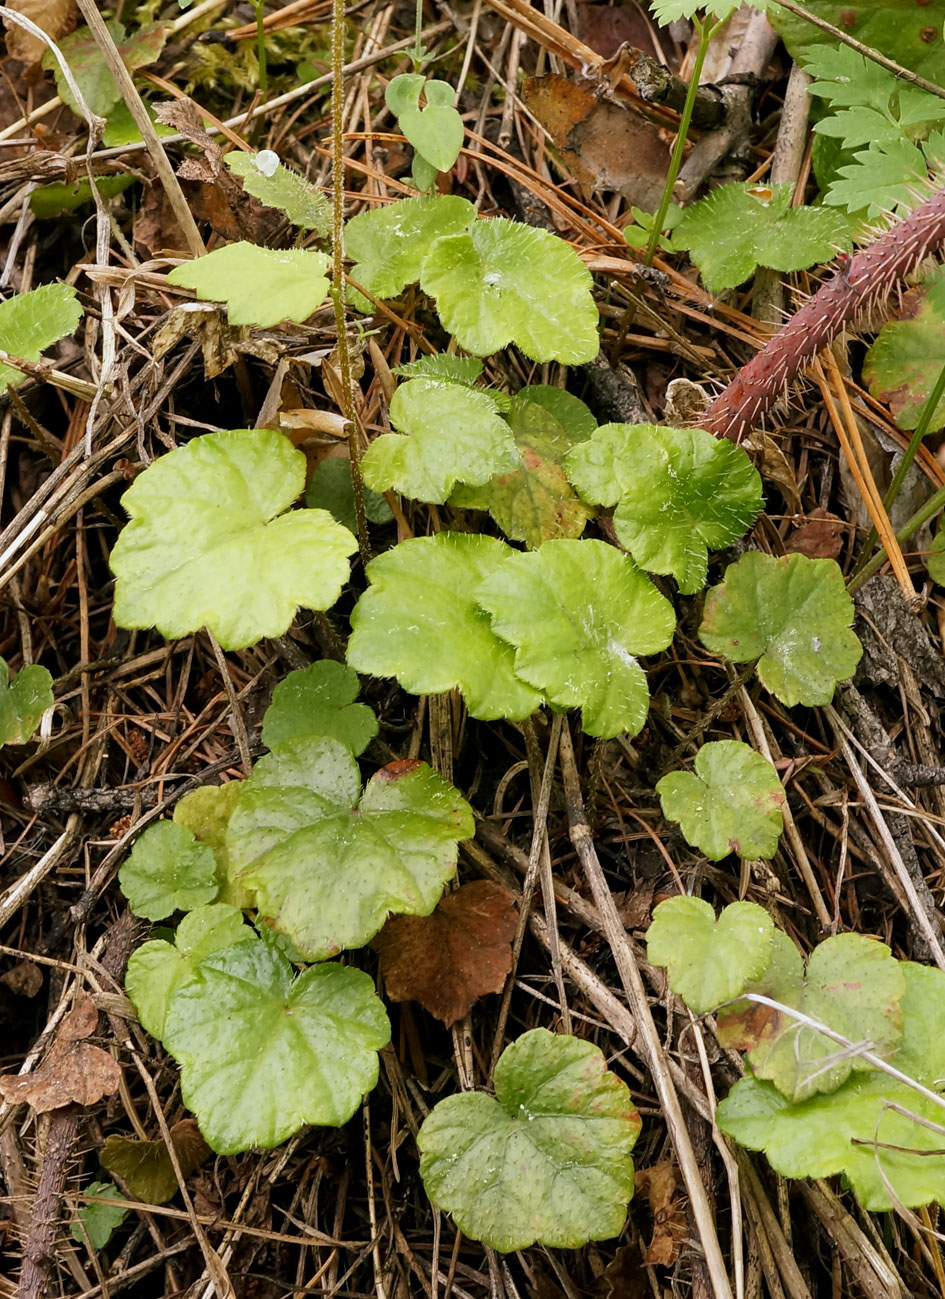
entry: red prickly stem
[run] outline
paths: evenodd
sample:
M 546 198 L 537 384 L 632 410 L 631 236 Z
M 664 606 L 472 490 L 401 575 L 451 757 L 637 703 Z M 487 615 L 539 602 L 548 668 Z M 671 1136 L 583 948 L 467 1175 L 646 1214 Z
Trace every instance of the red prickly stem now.
M 842 260 L 840 267 L 769 342 L 736 376 L 715 400 L 699 423 L 718 437 L 738 441 L 766 413 L 805 364 L 866 309 L 885 299 L 901 278 L 911 272 L 925 256 L 945 240 L 945 189 L 938 191 L 906 219 L 896 224 L 861 252 Z

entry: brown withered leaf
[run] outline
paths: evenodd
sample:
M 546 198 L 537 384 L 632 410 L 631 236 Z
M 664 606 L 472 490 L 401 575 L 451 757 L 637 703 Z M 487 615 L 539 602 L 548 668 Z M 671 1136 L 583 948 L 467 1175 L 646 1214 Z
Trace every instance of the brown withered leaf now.
M 651 1292 L 639 1242 L 635 1242 L 618 1248 L 613 1259 L 594 1283 L 593 1292 L 602 1299 L 649 1299 Z
M 512 897 L 506 890 L 488 881 L 474 881 L 445 896 L 430 917 L 397 916 L 390 919 L 372 943 L 380 956 L 380 968 L 392 1001 L 415 1000 L 448 1026 L 462 1018 L 481 995 L 500 992 L 512 967 L 511 946 L 517 927 L 517 913 Z
M 6 0 L 5 9 L 16 12 L 29 19 L 55 41 L 75 26 L 75 0 Z M 30 66 L 39 64 L 47 48 L 43 41 L 5 18 L 7 52 L 9 57 Z
M 150 1204 L 162 1204 L 174 1197 L 179 1187 L 164 1139 L 149 1141 L 113 1135 L 108 1137 L 99 1157 L 103 1167 L 122 1179 L 132 1193 L 140 1200 Z M 185 1180 L 212 1152 L 201 1135 L 195 1120 L 189 1118 L 172 1125 L 170 1135 L 182 1174 Z
M 27 1103 L 39 1114 L 71 1104 L 90 1105 L 117 1091 L 121 1076 L 120 1068 L 110 1054 L 84 1040 L 97 1028 L 98 1012 L 91 997 L 86 992 L 79 992 L 72 1010 L 64 1017 L 55 1041 L 41 1065 L 24 1076 L 8 1075 L 0 1077 L 0 1095 L 11 1104 Z
M 619 192 L 630 203 L 650 211 L 655 210 L 661 197 L 669 164 L 669 150 L 655 126 L 627 105 L 603 98 L 560 75 L 550 74 L 543 77 L 526 79 L 522 93 L 526 105 L 548 132 L 577 180 L 587 192 L 606 190 Z
M 0 981 L 16 995 L 31 998 L 38 993 L 43 983 L 43 975 L 39 966 L 29 961 L 21 961 L 0 977 Z
M 785 550 L 789 553 L 800 553 L 812 559 L 823 558 L 837 559 L 843 546 L 843 537 L 846 526 L 842 519 L 818 507 L 806 516 L 806 522 L 797 527 L 788 537 L 785 542 Z
M 644 1258 L 646 1265 L 671 1266 L 677 1259 L 681 1242 L 686 1238 L 689 1232 L 688 1222 L 677 1197 L 678 1180 L 675 1165 L 669 1161 L 663 1161 L 646 1169 L 638 1170 L 635 1175 L 635 1191 L 646 1193 L 653 1216 L 653 1233 Z

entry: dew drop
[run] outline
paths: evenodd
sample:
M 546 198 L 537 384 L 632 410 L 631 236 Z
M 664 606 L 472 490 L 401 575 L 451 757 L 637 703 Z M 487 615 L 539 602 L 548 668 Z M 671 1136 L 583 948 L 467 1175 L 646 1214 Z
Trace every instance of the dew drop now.
M 271 178 L 277 170 L 280 164 L 280 160 L 277 153 L 272 150 L 265 149 L 258 152 L 255 157 L 255 164 L 258 170 L 267 178 Z

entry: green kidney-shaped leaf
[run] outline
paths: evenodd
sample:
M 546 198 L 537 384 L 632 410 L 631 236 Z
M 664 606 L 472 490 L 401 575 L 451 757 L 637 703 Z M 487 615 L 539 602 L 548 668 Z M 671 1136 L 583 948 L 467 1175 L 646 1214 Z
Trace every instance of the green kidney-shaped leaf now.
M 168 283 L 193 290 L 201 300 L 226 303 L 228 323 L 233 326 L 249 325 L 272 327 L 284 320 L 303 322 L 326 300 L 329 284 L 327 276 L 328 256 L 315 250 L 265 248 L 246 242 L 230 243 L 194 261 L 181 264 L 168 274 Z
M 717 1109 L 718 1126 L 745 1147 L 765 1151 L 774 1170 L 789 1178 L 824 1178 L 844 1173 L 865 1210 L 881 1212 L 945 1201 L 945 1157 L 941 1157 L 943 1110 L 932 1101 L 882 1073 L 855 1072 L 837 1090 L 792 1103 L 771 1083 L 750 1076 L 739 1081 Z M 929 1088 L 939 1089 L 945 1070 L 945 974 L 940 970 L 904 962 L 903 1035 L 895 1066 Z
M 359 803 L 360 780 L 356 762 L 346 748 L 333 739 L 306 739 L 284 743 L 259 762 L 245 785 L 228 828 L 228 844 L 239 881 L 257 890 L 258 911 L 309 960 L 319 960 L 345 949 L 364 945 L 379 931 L 389 913 L 427 915 L 435 908 L 446 882 L 455 874 L 458 842 L 473 835 L 472 812 L 456 790 L 423 762 L 396 762 L 380 770 L 367 785 Z
M 663 813 L 667 819 L 679 822 L 687 842 L 699 848 L 710 860 L 717 861 L 734 852 L 743 858 L 771 858 L 775 853 L 783 826 L 782 811 L 786 797 L 773 764 L 740 741 L 720 741 L 704 744 L 696 754 L 693 771 L 679 771 L 666 774 L 656 785 Z
M 279 1145 L 306 1124 L 337 1127 L 346 1122 L 378 1080 L 378 1051 L 390 1040 L 389 1020 L 367 973 L 335 964 L 313 965 L 295 978 L 289 961 L 267 941 L 239 944 L 204 960 L 196 969 L 196 978 L 173 996 L 165 1027 L 164 1044 L 180 1064 L 183 1102 L 195 1113 L 202 1133 L 216 1153 L 233 1154 L 256 1146 L 270 1148 Z
M 89 110 L 98 116 L 106 117 L 112 107 L 122 100 L 122 92 L 109 68 L 92 32 L 88 27 L 82 27 L 59 39 L 58 46 Z M 154 63 L 160 56 L 167 38 L 167 28 L 159 25 L 144 26 L 129 35 L 121 22 L 109 20 L 107 26 L 124 64 L 129 71 Z M 42 57 L 42 68 L 53 72 L 58 93 L 63 102 L 81 119 L 83 115 L 54 53 L 49 49 Z
M 798 270 L 833 259 L 837 252 L 852 249 L 850 225 L 844 216 L 826 207 L 791 207 L 793 187 L 789 184 L 771 186 L 730 184 L 718 187 L 709 196 L 686 209 L 674 233 L 675 246 L 688 249 L 699 270 L 706 288 L 712 293 L 735 287 L 749 278 L 758 265 L 784 272 Z
M 401 200 L 387 206 L 366 211 L 350 219 L 345 226 L 346 255 L 356 262 L 351 273 L 353 279 L 378 297 L 395 297 L 409 284 L 419 280 L 423 262 L 433 243 L 442 237 L 456 235 L 468 229 L 477 218 L 474 204 L 458 196 L 446 195 Z
M 238 801 L 242 787 L 242 781 L 231 781 L 224 785 L 199 787 L 185 796 L 174 806 L 173 821 L 189 830 L 198 841 L 209 846 L 214 855 L 219 892 L 216 900 L 243 908 L 254 906 L 253 893 L 234 883 L 231 878 L 232 870 L 226 843 L 227 826 Z
M 940 523 L 939 528 L 931 542 L 927 558 L 927 567 L 929 575 L 932 581 L 939 585 L 945 585 L 945 536 Z
M 438 80 L 428 80 L 420 74 L 402 74 L 390 80 L 385 97 L 387 105 L 395 115 L 407 140 L 428 163 L 439 171 L 447 171 L 452 167 L 460 153 L 464 136 L 463 118 L 452 104 L 456 91 L 450 83 Z M 418 106 L 421 90 L 427 101 L 423 110 Z
M 543 230 L 501 218 L 479 221 L 463 233 L 440 238 L 432 245 L 421 267 L 421 288 L 435 298 L 442 324 L 466 351 L 485 356 L 514 342 L 531 360 L 581 364 L 593 359 L 599 349 L 597 308 L 593 300 L 591 274 L 567 242 Z
M 945 271 L 939 270 L 918 289 L 910 290 L 905 296 L 899 319 L 886 323 L 869 350 L 864 362 L 864 376 L 874 397 L 888 406 L 899 428 L 914 429 L 945 362 Z M 927 431 L 934 432 L 945 426 L 945 396 L 933 412 Z
M 323 236 L 329 233 L 331 225 L 331 209 L 328 200 L 299 174 L 280 163 L 272 170 L 259 168 L 256 154 L 236 150 L 226 155 L 225 160 L 230 170 L 243 179 L 244 189 L 267 206 L 281 210 L 292 224 L 303 229 L 314 231 Z
M 717 921 L 711 906 L 702 899 L 679 895 L 660 903 L 653 912 L 653 919 L 646 935 L 648 958 L 651 964 L 666 967 L 670 986 L 695 1013 L 702 1014 L 740 995 L 749 983 L 763 975 L 770 958 L 775 930 L 770 916 L 762 907 L 750 902 L 736 902 L 725 907 Z
M 436 694 L 459 688 L 472 716 L 485 720 L 503 717 L 521 721 L 543 703 L 543 695 L 515 675 L 513 650 L 494 633 L 488 616 L 477 604 L 473 594 L 478 584 L 497 569 L 512 551 L 496 538 L 455 533 L 440 533 L 434 536 L 407 540 L 370 562 L 366 569 L 370 584 L 351 614 L 352 633 L 347 650 L 348 663 L 358 671 L 381 677 L 395 677 L 405 689 L 414 694 Z
M 764 995 L 840 1033 L 854 1045 L 864 1043 L 875 1053 L 889 1058 L 900 1044 L 903 1027 L 901 1003 L 906 988 L 901 964 L 894 959 L 886 945 L 859 934 L 843 934 L 823 941 L 812 953 L 805 972 L 797 950 L 786 936 L 779 935 L 771 965 L 747 991 Z M 749 1000 L 724 1009 L 719 1014 L 719 1038 L 723 1044 L 747 1051 L 750 1064 L 758 1077 L 770 1080 L 790 1101 L 802 1100 L 818 1092 L 831 1092 L 847 1080 L 851 1071 L 874 1067 L 846 1047 L 787 1013 Z
M 74 331 L 83 313 L 74 288 L 58 284 L 46 284 L 29 292 L 12 296 L 0 303 L 0 348 L 24 360 L 36 363 L 40 361 L 44 349 Z M 7 364 L 0 364 L 0 394 L 9 386 L 17 386 L 27 378 L 22 372 Z
M 617 537 L 643 569 L 675 577 L 683 594 L 693 594 L 705 585 L 708 550 L 728 546 L 745 532 L 763 506 L 760 476 L 742 448 L 699 429 L 679 429 L 649 425 L 610 424 L 600 427 L 590 440 L 572 451 L 565 462 L 568 475 L 585 501 L 616 507 L 613 524 Z
M 377 719 L 372 709 L 364 704 L 355 703 L 360 687 L 357 674 L 344 665 L 331 660 L 321 660 L 304 669 L 293 671 L 275 686 L 271 703 L 263 717 L 262 742 L 271 749 L 288 741 L 321 736 L 335 739 L 356 756 L 363 751 L 378 732 Z
M 128 1210 L 115 1205 L 93 1203 L 86 1203 L 78 1212 L 78 1220 L 71 1224 L 71 1235 L 74 1240 L 81 1244 L 85 1242 L 86 1236 L 93 1250 L 99 1251 L 105 1248 L 114 1232 L 122 1223 L 127 1216 Z M 106 1197 L 110 1199 L 124 1200 L 128 1198 L 112 1183 L 93 1181 L 86 1188 L 86 1195 Z
M 0 746 L 7 744 L 24 744 L 29 741 L 44 713 L 54 705 L 53 680 L 47 669 L 39 665 L 30 665 L 22 669 L 11 683 L 9 679 L 9 667 L 4 659 L 0 657 Z
M 432 1203 L 452 1215 L 461 1232 L 505 1253 L 538 1243 L 557 1248 L 578 1248 L 589 1242 L 619 1235 L 633 1191 L 634 1174 L 631 1153 L 642 1124 L 625 1084 L 607 1070 L 602 1052 L 589 1042 L 537 1028 L 522 1035 L 502 1053 L 494 1072 L 495 1098 L 477 1092 L 454 1095 L 438 1103 L 423 1124 L 417 1138 L 421 1154 L 421 1176 Z
M 286 631 L 299 607 L 326 609 L 336 601 L 349 572 L 348 557 L 357 548 L 354 536 L 320 509 L 283 513 L 304 487 L 305 457 L 282 434 L 268 429 L 231 431 L 201 436 L 155 461 L 121 498 L 130 518 L 111 555 L 111 566 L 116 578 L 114 615 L 117 626 L 132 628 L 156 626 L 167 638 L 183 636 L 208 626 L 225 649 L 238 649 Z
M 455 489 L 450 502 L 459 507 L 488 510 L 506 536 L 536 548 L 549 539 L 579 537 L 593 511 L 578 498 L 568 482 L 562 463 L 569 449 L 587 440 L 597 426 L 594 417 L 584 402 L 558 387 L 534 385 L 522 389 L 511 401 L 505 414 L 512 431 L 517 453 L 515 469 L 499 474 L 480 488 L 464 486 Z
M 491 617 L 494 630 L 515 647 L 515 673 L 561 707 L 581 707 L 583 728 L 592 735 L 608 738 L 625 731 L 635 735 L 644 724 L 649 704 L 648 681 L 635 655 L 655 653 L 670 644 L 676 623 L 672 606 L 632 561 L 613 547 L 598 541 L 555 540 L 545 543 L 538 552 L 514 553 L 475 589 L 475 597 Z
M 844 584 L 842 573 L 835 561 L 794 554 L 779 559 L 757 552 L 749 552 L 727 568 L 723 582 L 708 591 L 698 637 L 708 649 L 738 663 L 758 659 L 757 674 L 766 688 L 787 705 L 823 705 L 831 701 L 837 682 L 852 676 L 863 650 L 851 627 L 855 608 Z
M 149 827 L 137 839 L 131 853 L 119 870 L 119 883 L 133 913 L 152 920 L 162 920 L 177 910 L 188 911 L 214 900 L 218 891 L 215 856 L 209 845 L 198 842 L 187 828 L 172 821 L 161 821 Z
M 164 939 L 154 939 L 139 946 L 129 958 L 125 978 L 125 988 L 137 1012 L 140 1023 L 155 1038 L 163 1040 L 167 1011 L 176 992 L 193 980 L 196 966 L 208 956 L 241 943 L 256 940 L 255 932 L 245 924 L 242 913 L 234 906 L 220 903 L 197 907 L 182 919 L 172 943 Z
M 416 378 L 399 385 L 390 404 L 390 422 L 400 433 L 384 434 L 375 439 L 361 461 L 362 473 L 367 486 L 376 491 L 395 490 L 406 496 L 429 503 L 444 503 L 457 481 L 480 486 L 496 474 L 514 469 L 518 458 L 509 427 L 497 413 L 488 394 L 466 386 L 430 378 Z

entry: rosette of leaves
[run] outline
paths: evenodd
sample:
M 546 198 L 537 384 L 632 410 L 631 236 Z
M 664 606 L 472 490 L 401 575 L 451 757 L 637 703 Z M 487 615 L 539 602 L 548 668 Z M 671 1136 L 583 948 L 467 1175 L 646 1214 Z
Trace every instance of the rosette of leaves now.
M 395 677 L 409 693 L 431 695 L 459 688 L 473 717 L 488 720 L 504 717 L 521 721 L 545 701 L 541 692 L 515 676 L 513 648 L 494 632 L 488 615 L 475 599 L 475 588 L 512 553 L 511 548 L 493 537 L 443 532 L 431 537 L 409 539 L 371 561 L 365 570 L 370 584 L 353 609 L 347 653 L 348 663 L 358 671 L 382 677 Z
M 29 665 L 21 669 L 14 679 L 10 682 L 9 667 L 5 659 L 0 658 L 0 746 L 7 744 L 25 744 L 30 740 L 43 715 L 54 703 L 53 680 L 47 669 L 39 665 Z
M 298 975 L 272 940 L 256 938 L 208 955 L 193 968 L 193 977 L 172 993 L 164 1023 L 163 1043 L 181 1066 L 181 1098 L 196 1116 L 203 1136 L 218 1154 L 233 1154 L 257 1146 L 269 1148 L 280 1144 L 305 1125 L 339 1126 L 347 1121 L 378 1079 L 378 1052 L 390 1038 L 389 1020 L 367 973 L 332 963 L 313 965 Z
M 361 468 L 365 484 L 374 491 L 396 490 L 409 497 L 429 503 L 445 503 L 457 481 L 479 486 L 517 466 L 518 456 L 508 424 L 499 415 L 488 392 L 433 377 L 419 377 L 398 385 L 390 404 L 390 421 L 399 432 L 377 436 L 362 459 Z
M 420 1171 L 428 1196 L 437 1207 L 451 1213 L 460 1231 L 504 1253 L 539 1243 L 556 1248 L 577 1248 L 588 1242 L 616 1236 L 622 1229 L 635 1183 L 631 1153 L 642 1124 L 625 1084 L 607 1070 L 602 1052 L 587 1041 L 537 1028 L 522 1035 L 502 1053 L 493 1074 L 495 1097 L 471 1091 L 441 1100 L 422 1124 L 417 1140 L 421 1155 Z
M 517 467 L 494 477 L 482 487 L 460 486 L 453 492 L 451 503 L 459 507 L 486 510 L 508 537 L 534 548 L 553 538 L 579 538 L 593 512 L 575 493 L 568 481 L 563 464 L 568 451 L 586 441 L 598 426 L 586 404 L 561 388 L 534 384 L 517 392 L 503 413 L 511 429 L 517 455 Z
M 515 647 L 514 670 L 517 677 L 544 693 L 551 702 L 563 708 L 580 707 L 585 732 L 607 739 L 624 731 L 635 735 L 643 726 L 649 706 L 648 682 L 636 656 L 659 652 L 670 644 L 676 623 L 672 605 L 630 559 L 605 542 L 565 540 L 548 541 L 537 551 L 510 554 L 475 590 L 475 599 L 490 615 L 495 633 Z
M 362 792 L 357 764 L 347 747 L 330 738 L 306 738 L 283 743 L 258 762 L 243 789 L 226 833 L 235 881 L 255 890 L 257 911 L 277 933 L 286 935 L 303 959 L 315 961 L 367 942 L 379 931 L 389 913 L 423 915 L 431 913 L 456 867 L 458 842 L 473 835 L 472 811 L 456 790 L 423 762 L 395 762 L 377 772 Z
M 668 773 L 656 785 L 664 817 L 679 822 L 686 841 L 699 848 L 711 861 L 718 861 L 734 852 L 743 858 L 764 859 L 774 856 L 783 826 L 782 812 L 785 796 L 777 771 L 769 761 L 741 741 L 719 741 L 705 744 L 697 751 L 693 770 Z
M 648 960 L 654 965 L 666 967 L 670 987 L 699 1015 L 741 995 L 752 980 L 760 978 L 769 964 L 775 931 L 771 917 L 762 907 L 750 902 L 738 902 L 725 907 L 718 921 L 710 904 L 696 897 L 680 896 L 665 900 L 654 909 L 652 922 L 646 934 Z
M 326 609 L 336 601 L 349 572 L 348 557 L 358 545 L 352 534 L 321 509 L 285 512 L 304 489 L 306 457 L 277 431 L 262 429 L 207 434 L 156 460 L 121 498 L 130 518 L 110 556 L 116 579 L 114 615 L 117 626 L 132 628 L 155 626 L 167 637 L 185 636 L 207 625 L 225 649 L 238 649 L 286 631 L 299 607 Z
M 773 1168 L 783 1176 L 794 1178 L 845 1176 L 865 1210 L 881 1212 L 945 1201 L 945 1160 L 941 1156 L 944 1109 L 937 1097 L 945 1071 L 945 972 L 902 961 L 905 990 L 901 1000 L 902 1034 L 894 1060 L 895 1067 L 924 1090 L 920 1091 L 879 1071 L 854 1070 L 843 1084 L 830 1093 L 816 1093 L 800 1101 L 789 1101 L 772 1082 L 752 1076 L 739 1080 L 717 1109 L 719 1128 L 747 1148 L 764 1151 Z M 851 1040 L 861 1040 L 858 1029 Z
M 327 255 L 316 250 L 264 248 L 244 241 L 228 244 L 195 260 L 175 267 L 168 275 L 168 284 L 192 289 L 201 300 L 226 303 L 228 323 L 232 326 L 252 325 L 271 328 L 284 320 L 306 321 L 326 299 L 329 283 L 326 273 L 329 264 Z
M 798 553 L 779 558 L 751 551 L 727 568 L 723 582 L 708 591 L 698 637 L 708 649 L 738 663 L 757 661 L 757 673 L 764 686 L 788 706 L 829 704 L 838 682 L 852 676 L 863 650 L 851 627 L 855 610 L 838 565 L 831 559 L 810 559 Z
M 40 361 L 44 350 L 60 339 L 74 331 L 83 313 L 74 288 L 65 285 L 47 284 L 29 292 L 12 296 L 0 303 L 0 348 L 24 360 L 36 363 Z M 0 366 L 0 393 L 25 381 L 27 375 L 3 362 Z
M 586 502 L 614 507 L 614 532 L 642 569 L 675 577 L 682 593 L 693 594 L 705 584 L 709 549 L 719 549 L 732 543 L 746 531 L 763 506 L 761 479 L 744 450 L 729 441 L 717 439 L 704 430 L 614 423 L 600 427 L 589 440 L 572 450 L 564 462 L 568 476 Z
M 761 977 L 744 989 L 778 1005 L 746 1001 L 722 1008 L 718 1013 L 719 1039 L 723 1045 L 745 1051 L 756 1077 L 770 1080 L 789 1101 L 800 1101 L 819 1092 L 833 1092 L 854 1072 L 875 1068 L 856 1049 L 865 1045 L 874 1055 L 895 1059 L 903 1031 L 902 1001 L 906 987 L 903 969 L 885 944 L 863 935 L 849 933 L 827 939 L 815 948 L 806 965 L 788 936 L 776 930 L 770 962 Z M 834 1031 L 842 1040 L 836 1040 L 789 1012 L 793 1011 Z

